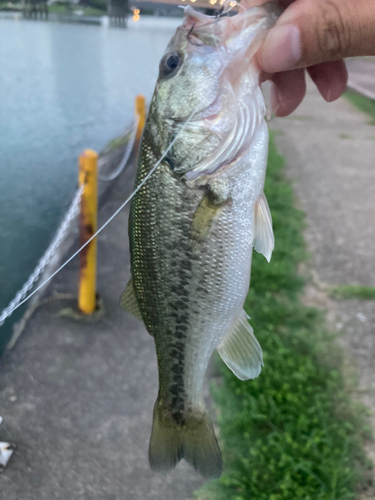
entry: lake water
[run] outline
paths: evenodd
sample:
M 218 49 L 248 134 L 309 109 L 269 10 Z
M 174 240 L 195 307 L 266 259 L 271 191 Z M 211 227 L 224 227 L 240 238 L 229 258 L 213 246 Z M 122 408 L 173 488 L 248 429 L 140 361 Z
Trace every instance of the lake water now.
M 148 18 L 135 23 L 130 21 L 128 30 L 92 26 L 29 21 L 0 20 L 0 311 L 4 308 L 27 279 L 50 241 L 59 222 L 70 202 L 77 184 L 77 157 L 84 148 L 100 150 L 126 127 L 132 119 L 135 94 L 144 94 L 150 99 L 156 81 L 159 60 L 179 21 L 175 20 Z M 12 322 L 20 318 L 21 310 L 0 328 L 0 352 L 10 336 Z

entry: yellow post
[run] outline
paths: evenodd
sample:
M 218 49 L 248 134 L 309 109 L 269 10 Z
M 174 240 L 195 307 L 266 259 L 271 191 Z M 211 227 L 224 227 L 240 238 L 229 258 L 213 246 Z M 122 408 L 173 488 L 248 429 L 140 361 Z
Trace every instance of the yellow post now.
M 84 186 L 84 189 L 81 201 L 80 222 L 80 246 L 84 245 L 93 235 L 97 229 L 97 207 L 98 203 L 97 184 L 97 171 L 98 155 L 95 151 L 87 149 L 79 156 L 79 187 Z M 78 308 L 84 314 L 89 314 L 93 313 L 96 307 L 96 260 L 97 246 L 96 237 L 80 252 L 80 272 L 79 287 Z
M 136 135 L 136 147 L 137 149 L 142 135 L 143 129 L 145 124 L 147 111 L 146 110 L 146 99 L 144 95 L 137 95 L 135 101 L 135 115 L 138 120 L 138 123 Z

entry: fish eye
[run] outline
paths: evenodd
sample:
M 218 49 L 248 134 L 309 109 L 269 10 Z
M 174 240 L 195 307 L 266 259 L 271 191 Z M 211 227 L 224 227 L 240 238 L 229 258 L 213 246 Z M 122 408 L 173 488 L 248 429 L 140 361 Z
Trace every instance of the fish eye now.
M 179 53 L 175 52 L 173 52 L 165 55 L 161 61 L 160 65 L 160 69 L 161 73 L 165 76 L 168 76 L 175 72 L 180 66 L 182 61 L 182 57 Z

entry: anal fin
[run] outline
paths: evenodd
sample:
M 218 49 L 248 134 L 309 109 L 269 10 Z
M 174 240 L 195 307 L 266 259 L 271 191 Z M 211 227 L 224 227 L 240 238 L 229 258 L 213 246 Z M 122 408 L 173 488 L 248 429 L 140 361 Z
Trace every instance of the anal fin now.
M 234 322 L 230 330 L 217 350 L 223 360 L 227 365 L 239 379 L 244 380 L 256 378 L 259 374 L 263 364 L 262 349 L 254 335 L 253 330 L 248 321 L 248 317 L 243 309 Z
M 120 304 L 121 308 L 130 314 L 141 320 L 142 320 L 142 316 L 139 309 L 135 294 L 133 282 L 132 278 L 130 278 L 126 287 L 120 298 Z

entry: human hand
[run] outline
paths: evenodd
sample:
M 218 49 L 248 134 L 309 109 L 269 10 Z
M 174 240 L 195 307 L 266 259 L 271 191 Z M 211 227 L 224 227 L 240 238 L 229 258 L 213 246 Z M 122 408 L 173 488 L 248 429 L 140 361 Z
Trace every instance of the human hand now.
M 343 58 L 352 56 L 375 55 L 375 0 L 276 0 L 286 9 L 268 34 L 258 54 L 258 61 L 265 74 L 264 79 L 272 79 L 271 103 L 274 113 L 278 116 L 286 116 L 296 109 L 303 99 L 306 91 L 305 70 L 307 70 L 322 96 L 328 103 L 340 97 L 345 90 L 347 82 L 347 71 Z M 259 2 L 258 0 L 246 0 L 241 3 L 248 8 Z

